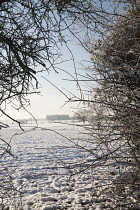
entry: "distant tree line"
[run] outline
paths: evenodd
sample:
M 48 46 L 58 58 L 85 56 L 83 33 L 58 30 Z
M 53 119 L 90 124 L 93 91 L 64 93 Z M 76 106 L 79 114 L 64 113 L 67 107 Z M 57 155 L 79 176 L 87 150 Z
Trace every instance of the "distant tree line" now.
M 55 115 L 47 115 L 46 118 L 48 121 L 55 121 L 60 120 L 58 121 L 63 120 L 72 120 L 77 118 L 75 117 L 71 117 L 68 115 L 63 114 L 61 115 L 57 114 Z

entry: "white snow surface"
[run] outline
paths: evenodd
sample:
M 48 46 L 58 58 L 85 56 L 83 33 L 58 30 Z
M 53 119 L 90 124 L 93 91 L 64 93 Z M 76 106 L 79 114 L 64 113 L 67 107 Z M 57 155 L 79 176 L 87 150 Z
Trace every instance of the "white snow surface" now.
M 54 123 L 50 124 L 46 124 L 42 121 L 37 129 L 33 129 L 28 125 L 24 126 L 25 132 L 22 132 L 19 128 L 14 126 L 1 130 L 1 137 L 11 145 L 11 151 L 15 158 L 8 156 L 2 159 L 2 170 L 5 170 L 5 176 L 10 175 L 10 182 L 18 194 L 15 194 L 13 189 L 13 198 L 8 199 L 10 210 L 16 209 L 19 210 L 56 210 L 60 209 L 79 210 L 85 210 L 104 209 L 103 205 L 107 207 L 108 203 L 112 201 L 107 197 L 103 197 L 100 191 L 96 195 L 95 190 L 99 183 L 98 179 L 106 174 L 104 167 L 100 167 L 100 170 L 94 170 L 88 166 L 94 158 L 88 154 L 90 153 L 82 149 L 83 147 L 92 149 L 92 146 L 85 141 L 80 140 L 84 135 L 84 139 L 89 137 L 87 135 L 82 134 L 82 128 L 69 125 L 63 125 Z M 83 169 L 88 168 L 87 171 Z M 104 183 L 109 182 L 105 180 Z M 76 149 L 78 145 L 79 149 Z M 83 171 L 80 174 L 79 171 Z

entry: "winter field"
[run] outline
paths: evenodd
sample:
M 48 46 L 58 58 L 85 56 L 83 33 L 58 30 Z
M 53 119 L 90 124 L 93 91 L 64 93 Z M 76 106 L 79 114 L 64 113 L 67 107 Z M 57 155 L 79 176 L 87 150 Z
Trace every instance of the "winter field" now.
M 98 160 L 96 164 L 97 167 L 93 166 L 94 160 L 95 159 L 94 152 L 95 145 L 89 140 L 89 136 L 85 133 L 84 128 L 76 126 L 53 123 L 48 124 L 44 121 L 40 121 L 38 127 L 35 128 L 33 124 L 29 124 L 23 125 L 25 130 L 24 132 L 13 124 L 8 128 L 1 130 L 1 137 L 4 141 L 0 141 L 0 146 L 1 152 L 5 146 L 6 147 L 5 141 L 11 145 L 11 151 L 13 156 L 5 154 L 1 159 L 0 171 L 1 187 L 0 208 L 3 210 L 3 206 L 2 203 L 6 203 L 6 209 L 29 210 L 50 210 L 67 209 L 72 210 L 117 209 L 128 209 L 119 207 L 120 198 L 114 198 L 114 188 L 111 180 L 118 180 L 120 170 L 122 171 L 126 169 L 124 164 L 117 164 L 113 162 L 106 168 L 104 164 L 98 166 Z M 129 197 L 129 202 L 135 202 L 135 197 L 130 194 Z M 95 152 L 100 156 L 100 150 Z

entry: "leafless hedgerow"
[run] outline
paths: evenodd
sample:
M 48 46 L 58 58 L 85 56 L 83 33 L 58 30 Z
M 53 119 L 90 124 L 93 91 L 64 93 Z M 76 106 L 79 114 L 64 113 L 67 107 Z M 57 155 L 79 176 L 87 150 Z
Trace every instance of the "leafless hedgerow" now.
M 108 33 L 108 35 L 103 35 L 104 39 L 98 39 L 95 44 L 91 42 L 91 46 L 88 41 L 86 46 L 91 54 L 91 62 L 92 64 L 83 80 L 87 81 L 87 80 L 95 82 L 97 84 L 97 88 L 89 92 L 89 99 L 80 100 L 90 105 L 89 110 L 84 114 L 79 112 L 79 116 L 82 120 L 84 116 L 88 122 L 88 123 L 85 127 L 94 144 L 97 145 L 93 155 L 96 160 L 99 160 L 99 166 L 102 164 L 108 166 L 109 170 L 108 177 L 111 177 L 109 186 L 104 189 L 99 197 L 105 195 L 111 196 L 116 195 L 114 209 L 138 209 L 140 204 L 140 196 L 139 192 L 140 188 L 140 176 L 139 178 L 140 171 L 140 1 L 127 1 L 128 5 L 124 14 L 125 17 L 119 17 L 116 23 Z M 101 186 L 100 185 L 93 196 L 97 193 Z M 96 151 L 100 151 L 100 156 Z M 92 164 L 94 169 L 96 164 Z M 110 166 L 114 165 L 114 169 Z

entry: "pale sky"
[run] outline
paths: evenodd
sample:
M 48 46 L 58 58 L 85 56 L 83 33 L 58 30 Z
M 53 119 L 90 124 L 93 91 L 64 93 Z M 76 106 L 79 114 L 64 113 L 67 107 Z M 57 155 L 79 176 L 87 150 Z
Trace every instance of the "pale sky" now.
M 59 74 L 58 74 L 53 71 L 49 72 L 49 76 L 47 72 L 41 73 L 43 74 L 38 75 L 38 80 L 42 87 L 38 90 L 42 93 L 39 95 L 34 94 L 29 97 L 30 101 L 30 106 L 27 107 L 27 110 L 36 118 L 45 118 L 47 114 L 48 115 L 57 114 L 68 114 L 71 116 L 73 115 L 79 105 L 79 103 L 68 103 L 64 106 L 62 106 L 66 103 L 67 99 L 67 98 L 48 82 L 43 78 L 42 77 L 42 76 L 46 78 L 52 82 L 54 84 L 62 91 L 70 97 L 70 93 L 65 90 L 67 90 L 71 92 L 77 96 L 80 96 L 80 93 L 79 88 L 77 88 L 76 82 L 71 81 L 67 81 L 64 79 L 72 79 L 69 74 L 64 73 L 66 72 L 60 71 Z M 82 60 L 89 60 L 89 56 L 82 47 L 76 46 L 78 45 L 73 45 L 72 48 L 78 73 L 83 74 L 84 72 L 84 67 L 82 67 L 80 63 L 83 63 Z M 22 109 L 18 111 L 11 107 L 12 106 L 10 103 L 7 107 L 6 112 L 15 119 L 26 119 L 31 118 L 30 114 L 26 111 Z M 61 68 L 73 75 L 75 78 L 75 72 L 74 67 L 72 62 L 69 61 L 62 64 L 61 63 Z M 70 58 L 70 55 L 67 54 L 67 52 L 64 52 L 63 59 L 65 60 Z M 6 117 L 2 116 L 1 115 L 1 119 L 4 119 Z

